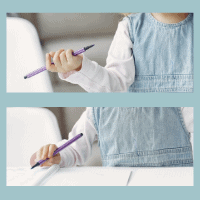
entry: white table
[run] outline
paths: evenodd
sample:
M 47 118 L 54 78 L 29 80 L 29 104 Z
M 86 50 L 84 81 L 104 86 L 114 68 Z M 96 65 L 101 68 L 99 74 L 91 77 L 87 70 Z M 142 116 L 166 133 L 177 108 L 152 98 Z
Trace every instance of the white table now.
M 72 168 L 61 168 L 50 177 L 46 181 L 43 185 L 48 186 L 103 186 L 107 185 L 122 186 L 128 185 L 129 186 L 193 186 L 193 167 L 169 168 L 128 168 L 120 167 L 122 168 L 100 167 L 76 167 Z M 25 173 L 30 172 L 30 168 L 7 168 L 7 185 L 20 185 L 19 181 L 20 177 L 23 177 Z M 22 185 L 26 185 L 27 181 L 25 179 L 21 181 Z M 39 168 L 38 170 L 48 170 Z

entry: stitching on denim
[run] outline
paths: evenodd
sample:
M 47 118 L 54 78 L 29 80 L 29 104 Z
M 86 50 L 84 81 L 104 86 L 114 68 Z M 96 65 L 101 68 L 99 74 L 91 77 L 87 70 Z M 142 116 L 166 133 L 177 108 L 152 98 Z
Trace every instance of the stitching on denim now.
M 129 92 L 135 92 L 137 93 L 150 92 L 148 93 L 153 92 L 151 93 L 156 92 L 193 92 L 193 88 L 173 88 L 169 89 L 171 88 L 159 89 L 147 89 L 133 88 L 129 88 Z
M 170 153 L 180 153 L 191 152 L 192 150 L 192 148 L 190 147 L 179 147 L 179 148 L 163 149 L 156 150 L 152 151 L 138 151 L 126 153 L 122 154 L 124 153 L 117 154 L 107 155 L 102 155 L 102 159 L 109 158 L 126 157 L 131 157 L 129 158 L 134 157 L 147 156 L 158 155 Z
M 155 19 L 151 14 L 152 13 L 147 13 L 148 17 L 150 20 L 152 22 L 157 25 L 162 26 L 160 27 L 171 28 L 175 28 L 185 25 L 192 19 L 193 13 L 189 13 L 187 17 L 185 19 L 178 23 L 170 24 L 160 22 Z
M 174 165 L 174 166 L 182 164 L 182 165 L 187 164 L 193 164 L 193 159 L 185 159 L 183 160 L 177 160 L 167 161 L 156 163 L 150 163 L 140 164 L 126 163 L 120 162 L 122 163 L 118 164 L 114 162 L 113 161 L 113 164 L 111 160 L 112 166 L 125 166 L 140 167 L 152 167 L 167 166 Z M 109 161 L 105 160 L 102 161 L 105 163 L 109 163 Z
M 167 92 L 165 91 L 172 92 L 174 91 L 179 92 L 193 92 L 193 75 L 166 75 L 164 76 L 137 76 L 135 77 L 135 81 L 129 88 L 129 92 Z M 180 79 L 182 84 L 187 83 L 188 86 L 181 86 L 179 82 L 180 82 Z M 168 83 L 167 86 L 163 85 L 164 83 Z M 144 86 L 144 80 L 145 81 L 146 89 Z M 161 83 L 161 86 L 157 87 L 158 83 L 160 85 Z M 142 88 L 141 89 L 141 84 L 144 87 Z
M 137 79 L 140 79 L 141 77 L 142 81 L 144 79 L 165 79 L 163 78 L 167 79 L 165 78 L 178 79 L 183 79 L 188 78 L 186 79 L 190 78 L 188 79 L 193 79 L 193 74 L 164 74 L 160 75 L 135 75 L 136 80 Z

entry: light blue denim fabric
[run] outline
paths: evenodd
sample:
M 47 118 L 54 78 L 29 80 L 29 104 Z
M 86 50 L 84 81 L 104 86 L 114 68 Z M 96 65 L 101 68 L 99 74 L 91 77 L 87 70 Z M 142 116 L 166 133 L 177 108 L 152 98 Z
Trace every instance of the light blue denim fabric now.
M 193 160 L 192 149 L 190 141 L 190 134 L 186 129 L 182 115 L 181 109 L 176 107 L 171 108 L 143 107 L 101 107 L 97 108 L 93 108 L 93 120 L 98 134 L 99 144 L 101 152 L 103 166 L 116 166 L 139 167 L 162 167 L 185 166 L 193 166 Z
M 193 92 L 193 13 L 189 14 L 186 19 L 178 23 L 172 24 L 166 24 L 158 21 L 149 13 L 141 13 L 137 14 L 133 14 L 123 19 L 128 21 L 130 38 L 133 44 L 133 55 L 135 63 L 135 68 L 136 74 L 134 83 L 129 88 L 129 92 Z

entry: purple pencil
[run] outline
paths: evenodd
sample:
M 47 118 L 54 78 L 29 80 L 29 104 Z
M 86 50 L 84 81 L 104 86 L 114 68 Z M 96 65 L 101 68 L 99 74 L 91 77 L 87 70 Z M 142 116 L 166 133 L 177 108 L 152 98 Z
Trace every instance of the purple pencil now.
M 54 156 L 59 152 L 71 144 L 77 140 L 84 135 L 82 134 L 84 133 L 81 133 L 75 136 L 75 137 L 68 141 L 64 144 L 58 148 L 54 151 L 53 156 Z M 38 161 L 33 167 L 32 165 L 32 168 L 30 169 L 32 169 L 42 164 L 48 160 L 50 158 L 46 158 L 48 159 Z
M 35 75 L 40 73 L 46 70 L 46 66 L 44 66 L 30 73 L 25 76 L 24 75 L 24 79 L 30 78 Z M 73 56 L 76 56 L 84 52 L 90 48 L 94 46 L 94 44 L 89 46 L 88 46 L 81 49 L 77 51 L 72 53 Z M 55 63 L 50 63 L 53 64 Z

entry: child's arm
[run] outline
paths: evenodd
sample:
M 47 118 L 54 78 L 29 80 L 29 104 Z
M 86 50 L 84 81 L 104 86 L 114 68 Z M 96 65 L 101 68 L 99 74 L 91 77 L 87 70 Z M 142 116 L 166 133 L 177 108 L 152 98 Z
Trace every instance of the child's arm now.
M 95 62 L 90 60 L 83 55 L 75 60 L 72 60 L 73 56 L 70 55 L 69 50 L 66 56 L 67 61 L 69 59 L 72 64 L 68 67 L 64 67 L 65 70 L 61 69 L 60 65 L 61 61 L 59 63 L 59 55 L 61 55 L 60 60 L 63 60 L 64 54 L 62 49 L 55 56 L 55 52 L 51 52 L 52 56 L 56 57 L 57 56 L 58 67 L 60 70 L 59 77 L 64 80 L 65 80 L 74 84 L 78 84 L 84 89 L 88 92 L 126 92 L 129 86 L 134 82 L 135 74 L 135 69 L 134 62 L 132 54 L 132 43 L 129 36 L 128 27 L 128 21 L 124 20 L 124 21 L 120 22 L 117 30 L 109 50 L 107 59 L 107 63 L 105 67 L 100 66 Z M 48 58 L 47 65 L 51 64 L 50 63 L 50 58 Z M 67 62 L 62 61 L 66 64 Z M 53 59 L 56 61 L 56 58 Z M 82 61 L 82 64 L 79 62 Z
M 53 160 L 49 159 L 49 162 L 45 165 L 46 161 L 43 165 L 43 166 L 51 166 L 53 162 L 53 164 L 57 164 L 59 163 L 61 167 L 69 167 L 77 165 L 81 165 L 90 157 L 92 150 L 92 146 L 93 142 L 97 139 L 97 135 L 96 130 L 94 126 L 93 121 L 91 117 L 91 108 L 87 108 L 78 121 L 77 121 L 72 130 L 69 134 L 68 138 L 70 139 L 80 133 L 83 133 L 83 136 L 78 140 L 66 148 L 59 152 L 59 154 L 58 158 L 54 157 L 54 158 L 57 158 Z M 38 152 L 32 155 L 31 160 L 30 162 L 31 166 L 35 164 L 35 161 L 33 164 L 33 160 L 37 157 L 36 161 L 37 160 L 43 157 L 39 155 L 43 155 L 40 150 Z M 59 142 L 53 147 L 56 148 L 60 146 L 65 143 L 66 143 L 67 140 L 63 140 Z M 48 158 L 48 153 L 44 153 Z M 59 159 L 60 156 L 60 161 Z

